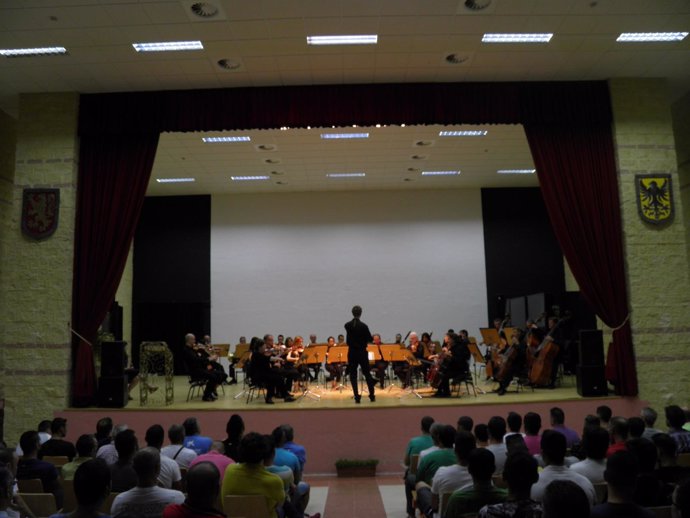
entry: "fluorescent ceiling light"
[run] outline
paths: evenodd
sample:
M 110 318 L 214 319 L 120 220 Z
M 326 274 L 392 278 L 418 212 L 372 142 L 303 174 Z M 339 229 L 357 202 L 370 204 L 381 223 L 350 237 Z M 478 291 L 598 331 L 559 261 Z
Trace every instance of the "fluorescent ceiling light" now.
M 330 173 L 326 174 L 327 177 L 334 178 L 358 177 L 365 177 L 367 173 L 360 172 L 358 173 Z
M 262 180 L 266 180 L 270 179 L 270 176 L 264 175 L 259 175 L 255 176 L 231 176 L 231 180 L 236 181 L 247 181 Z
M 156 182 L 161 183 L 180 183 L 195 182 L 195 178 L 158 178 L 157 177 Z
M 369 133 L 323 133 L 320 135 L 321 139 L 362 139 L 369 138 Z
M 501 169 L 496 171 L 499 174 L 532 174 L 536 172 L 536 169 Z
M 178 41 L 176 42 L 161 42 L 139 43 L 133 43 L 132 45 L 137 52 L 151 52 L 172 51 L 201 50 L 204 48 L 201 41 Z
M 422 171 L 421 175 L 424 176 L 447 176 L 458 175 L 462 172 L 458 170 L 454 171 Z
M 619 42 L 658 42 L 681 41 L 688 36 L 688 32 L 649 32 L 645 33 L 621 33 L 616 41 Z
M 378 39 L 378 35 L 325 35 L 323 36 L 307 36 L 307 43 L 310 45 L 346 45 L 369 44 L 376 44 Z
M 36 56 L 55 55 L 66 54 L 67 52 L 66 47 L 41 47 L 37 48 L 30 48 L 8 49 L 0 49 L 0 55 L 8 57 L 25 57 Z
M 226 136 L 224 137 L 205 137 L 201 139 L 205 143 L 216 143 L 237 142 L 248 142 L 252 139 L 248 136 Z
M 439 136 L 443 137 L 466 136 L 483 136 L 487 135 L 488 131 L 486 130 L 459 130 L 457 131 L 440 131 Z
M 553 36 L 553 33 L 485 33 L 482 38 L 482 42 L 487 43 L 548 43 Z

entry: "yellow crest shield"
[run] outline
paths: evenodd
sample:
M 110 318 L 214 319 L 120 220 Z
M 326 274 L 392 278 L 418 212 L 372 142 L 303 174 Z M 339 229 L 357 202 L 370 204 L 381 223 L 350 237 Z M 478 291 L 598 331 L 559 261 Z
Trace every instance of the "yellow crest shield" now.
M 653 224 L 660 224 L 672 222 L 674 212 L 672 199 L 671 174 L 639 174 L 635 176 L 638 211 L 643 221 Z

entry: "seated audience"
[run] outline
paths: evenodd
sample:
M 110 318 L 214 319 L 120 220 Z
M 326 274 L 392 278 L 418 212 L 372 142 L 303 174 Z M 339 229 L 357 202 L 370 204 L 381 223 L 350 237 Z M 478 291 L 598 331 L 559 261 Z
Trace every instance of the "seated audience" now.
M 426 416 L 421 419 L 421 434 L 410 439 L 407 445 L 404 458 L 404 463 L 407 467 L 404 478 L 405 482 L 406 507 L 408 516 L 414 516 L 414 509 L 412 503 L 412 491 L 416 482 L 416 475 L 409 473 L 410 460 L 413 455 L 418 454 L 422 451 L 433 446 L 433 441 L 430 430 L 435 421 L 431 416 Z
M 541 455 L 546 467 L 540 472 L 538 482 L 533 485 L 531 491 L 531 495 L 534 500 L 542 502 L 545 487 L 554 480 L 569 480 L 575 483 L 584 490 L 591 505 L 594 505 L 596 498 L 596 494 L 592 483 L 585 477 L 576 472 L 570 470 L 564 463 L 566 451 L 566 438 L 559 432 L 552 430 L 547 430 L 542 434 L 541 445 Z
M 598 416 L 600 420 L 601 426 L 607 429 L 609 428 L 609 424 L 612 416 L 612 410 L 609 406 L 605 405 L 597 406 L 596 412 L 597 418 Z
M 438 436 L 440 449 L 427 454 L 419 463 L 416 476 L 416 483 L 423 482 L 431 486 L 433 477 L 438 469 L 443 466 L 450 466 L 456 463 L 455 451 L 453 450 L 456 432 L 454 427 L 450 425 L 443 425 L 439 431 Z
M 77 457 L 72 461 L 63 465 L 60 474 L 63 480 L 73 480 L 76 471 L 80 465 L 94 458 L 97 450 L 97 443 L 95 437 L 90 434 L 83 434 L 77 439 L 76 447 Z
M 182 490 L 182 480 L 180 468 L 176 461 L 164 455 L 161 455 L 160 464 L 160 468 L 158 478 L 158 483 L 162 488 Z M 160 452 L 164 441 L 164 431 L 161 425 L 155 424 L 148 428 L 145 438 L 148 447 L 153 448 Z
M 462 431 L 466 431 L 472 433 L 474 425 L 473 419 L 469 416 L 462 416 L 458 419 L 457 426 L 457 430 L 458 432 Z
M 608 459 L 614 452 L 625 450 L 626 446 L 625 444 L 628 438 L 629 432 L 628 424 L 626 419 L 622 417 L 613 417 L 609 423 L 609 430 L 611 437 L 611 444 L 608 449 L 606 455 Z
M 48 420 L 42 420 L 39 424 L 37 428 L 39 435 L 40 443 L 43 444 L 52 438 L 51 431 L 52 421 Z
M 652 440 L 657 448 L 658 460 L 658 467 L 656 471 L 659 478 L 664 482 L 670 484 L 678 484 L 684 480 L 690 478 L 690 467 L 677 465 L 677 443 L 671 436 L 665 433 L 659 433 L 654 435 Z
M 499 416 L 494 416 L 488 421 L 489 443 L 486 448 L 494 454 L 496 473 L 502 473 L 507 454 L 507 449 L 504 441 L 504 437 L 506 433 L 506 420 Z
M 136 486 L 137 482 L 137 475 L 133 467 L 133 458 L 138 449 L 138 442 L 133 430 L 128 429 L 117 434 L 114 445 L 118 454 L 118 461 L 111 465 L 110 464 L 112 489 L 113 492 L 124 492 Z
M 506 438 L 512 435 L 520 435 L 525 436 L 525 434 L 520 432 L 523 424 L 523 419 L 521 415 L 516 412 L 510 411 L 506 419 L 508 431 L 504 436 L 504 443 Z
M 104 460 L 90 458 L 79 466 L 74 474 L 74 492 L 77 503 L 77 509 L 71 513 L 64 514 L 60 513 L 53 515 L 49 518 L 99 518 L 104 516 L 99 512 L 101 507 L 110 493 L 110 471 L 108 465 Z
M 573 445 L 580 441 L 579 434 L 574 430 L 565 426 L 565 415 L 562 409 L 558 407 L 553 407 L 550 411 L 551 428 L 556 431 L 560 432 L 566 439 L 567 448 L 572 448 Z
M 225 518 L 225 514 L 217 508 L 220 484 L 222 474 L 214 464 L 209 462 L 200 462 L 189 469 L 186 479 L 187 496 L 183 504 L 175 503 L 167 505 L 163 511 L 162 518 Z
M 488 426 L 485 424 L 477 424 L 474 428 L 474 434 L 477 441 L 477 448 L 485 448 L 488 446 L 489 436 Z
M 629 439 L 641 438 L 645 430 L 645 424 L 644 420 L 640 417 L 631 417 L 627 419 L 629 432 Z
M 473 481 L 472 485 L 454 491 L 448 501 L 444 518 L 459 518 L 470 513 L 477 513 L 484 506 L 502 502 L 506 500 L 508 494 L 507 490 L 495 487 L 492 481 L 492 477 L 495 470 L 494 456 L 488 449 L 476 448 L 469 454 L 468 463 L 468 469 Z
M 530 454 L 535 455 L 539 454 L 541 449 L 540 444 L 541 437 L 539 433 L 541 428 L 541 419 L 540 415 L 534 412 L 529 412 L 524 416 L 525 442 Z
M 224 455 L 232 459 L 236 462 L 238 462 L 238 451 L 239 443 L 244 433 L 245 428 L 243 420 L 241 416 L 237 414 L 232 414 L 226 425 L 226 430 L 227 438 L 223 441 L 224 449 Z M 225 474 L 221 471 L 221 477 Z
M 138 518 L 160 518 L 166 506 L 170 504 L 182 504 L 185 500 L 184 494 L 177 490 L 163 488 L 158 486 L 157 482 L 160 469 L 160 453 L 156 448 L 146 447 L 134 454 L 132 465 L 137 481 L 134 487 L 121 493 L 115 497 L 111 509 L 112 516 L 134 516 Z
M 439 436 L 440 432 L 445 425 L 438 423 L 433 423 L 430 428 L 430 435 L 432 443 L 429 447 L 424 449 L 419 452 L 419 463 L 427 454 L 440 449 L 440 441 Z
M 37 459 L 40 440 L 37 432 L 32 430 L 23 433 L 20 439 L 20 445 L 24 455 L 17 461 L 16 480 L 40 479 L 42 483 L 44 492 L 52 493 L 55 497 L 56 503 L 58 509 L 62 507 L 64 494 L 58 478 L 58 472 L 53 464 Z
M 672 405 L 665 408 L 665 412 L 668 429 L 668 434 L 677 442 L 677 452 L 678 454 L 690 452 L 690 432 L 682 429 L 686 422 L 685 412 L 678 405 Z
M 615 517 L 638 518 L 654 518 L 654 513 L 633 502 L 639 468 L 635 457 L 630 451 L 618 451 L 608 458 L 605 474 L 608 491 L 608 499 L 606 503 L 596 505 L 592 510 L 591 517 L 596 518 L 611 518 Z
M 234 464 L 236 462 L 224 454 L 225 446 L 221 441 L 214 441 L 208 453 L 197 456 L 190 464 L 190 468 L 202 462 L 209 462 L 216 466 L 220 474 L 220 481 L 222 482 L 227 468 L 230 464 Z
M 300 463 L 300 470 L 303 471 L 306 460 L 306 451 L 305 447 L 301 445 L 294 442 L 294 430 L 292 426 L 288 424 L 280 425 L 284 432 L 286 440 L 282 447 L 297 456 Z
M 112 442 L 112 438 L 111 434 L 113 429 L 113 420 L 109 417 L 105 417 L 98 420 L 96 427 L 96 432 L 95 437 L 99 448 L 103 446 Z
M 637 487 L 634 494 L 634 502 L 642 506 L 647 507 L 666 506 L 671 504 L 671 494 L 674 488 L 660 480 L 656 471 L 657 461 L 657 451 L 656 447 L 652 441 L 647 439 L 638 438 L 628 440 L 626 444 L 627 450 L 631 452 L 636 458 L 639 468 L 639 474 L 637 478 Z
M 542 506 L 530 498 L 531 487 L 538 479 L 538 465 L 534 457 L 527 452 L 517 452 L 507 457 L 503 473 L 503 478 L 508 486 L 508 496 L 505 502 L 488 505 L 482 508 L 479 513 L 479 518 L 541 518 Z
M 51 426 L 51 438 L 41 445 L 38 454 L 38 458 L 41 459 L 45 456 L 67 456 L 71 462 L 76 455 L 76 450 L 74 444 L 64 439 L 66 435 L 66 426 L 67 422 L 65 418 L 58 417 L 53 419 Z
M 184 442 L 184 446 L 194 451 L 198 455 L 208 452 L 214 439 L 201 435 L 201 430 L 198 421 L 196 417 L 188 417 L 183 423 L 185 435 Z
M 656 411 L 649 407 L 644 407 L 641 411 L 641 417 L 645 424 L 645 429 L 642 435 L 643 438 L 651 439 L 655 434 L 663 432 L 661 430 L 654 428 L 658 415 Z
M 96 457 L 105 460 L 108 465 L 111 465 L 116 463 L 118 459 L 118 454 L 114 444 L 115 439 L 118 434 L 128 429 L 128 426 L 125 424 L 119 424 L 112 429 L 112 441 L 99 447 L 97 452 Z
M 606 453 L 609 446 L 609 434 L 606 429 L 599 427 L 586 427 L 583 433 L 583 439 L 582 444 L 586 459 L 571 465 L 570 470 L 586 477 L 593 484 L 604 483 L 604 473 L 606 466 Z
M 161 454 L 168 457 L 177 462 L 180 468 L 188 468 L 191 462 L 197 457 L 197 453 L 195 451 L 184 446 L 185 433 L 183 425 L 173 424 L 168 428 L 168 438 L 171 444 L 162 448 L 161 450 Z
M 543 495 L 542 504 L 543 513 L 542 518 L 586 518 L 590 517 L 591 505 L 585 493 L 582 488 L 573 482 L 568 480 L 554 480 L 546 487 Z

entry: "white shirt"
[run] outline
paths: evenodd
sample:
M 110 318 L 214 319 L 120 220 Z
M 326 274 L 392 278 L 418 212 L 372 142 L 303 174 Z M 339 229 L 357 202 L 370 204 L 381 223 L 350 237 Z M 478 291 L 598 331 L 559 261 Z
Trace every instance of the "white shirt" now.
M 444 493 L 451 493 L 466 486 L 473 484 L 472 478 L 468 471 L 467 467 L 457 464 L 449 466 L 443 466 L 438 468 L 432 480 L 431 493 L 439 496 Z M 435 518 L 439 518 L 439 512 L 434 513 Z
M 507 449 L 506 444 L 502 443 L 500 444 L 490 444 L 485 448 L 490 451 L 494 454 L 495 462 L 495 474 L 501 474 L 503 471 L 505 463 L 507 456 Z
M 585 460 L 575 463 L 570 466 L 571 470 L 584 476 L 594 484 L 605 482 L 604 477 L 604 472 L 606 468 L 606 459 L 596 460 L 589 458 L 585 459 Z
M 177 462 L 178 466 L 184 468 L 188 468 L 190 464 L 197 456 L 196 452 L 179 444 L 171 445 L 166 446 L 161 449 L 161 454 L 172 459 Z
M 141 518 L 160 518 L 165 507 L 170 504 L 182 504 L 185 500 L 184 494 L 180 491 L 153 486 L 144 488 L 136 487 L 117 495 L 114 500 L 111 509 L 110 515 L 114 517 L 124 514 L 131 516 L 137 516 Z
M 419 455 L 419 460 L 421 463 L 421 459 L 426 455 L 432 452 L 440 449 L 440 447 L 435 445 L 432 446 L 422 451 L 421 451 Z
M 171 489 L 174 482 L 178 482 L 181 481 L 181 475 L 180 468 L 176 461 L 164 455 L 160 455 L 160 464 L 161 462 L 160 471 L 158 477 L 158 482 L 165 488 Z
M 110 443 L 100 447 L 97 452 L 96 458 L 100 458 L 105 460 L 108 465 L 114 464 L 119 460 L 119 456 L 115 448 L 114 444 Z
M 538 482 L 533 485 L 531 491 L 531 498 L 538 502 L 542 502 L 545 489 L 548 484 L 554 480 L 568 480 L 573 482 L 580 486 L 585 492 L 590 503 L 590 507 L 594 505 L 596 501 L 596 493 L 592 484 L 587 478 L 565 466 L 555 466 L 551 465 L 546 467 L 540 472 Z

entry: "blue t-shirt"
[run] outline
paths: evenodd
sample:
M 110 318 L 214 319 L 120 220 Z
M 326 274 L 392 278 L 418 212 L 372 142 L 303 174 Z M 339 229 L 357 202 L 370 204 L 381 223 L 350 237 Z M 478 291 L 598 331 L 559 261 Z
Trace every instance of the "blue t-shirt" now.
M 206 453 L 210 450 L 213 442 L 213 439 L 209 437 L 198 435 L 186 436 L 183 443 L 185 447 L 190 449 L 194 451 L 199 455 Z
M 296 455 L 287 450 L 283 448 L 276 448 L 275 451 L 274 465 L 279 466 L 286 466 L 292 469 L 296 481 L 299 481 L 301 478 L 301 465 Z

